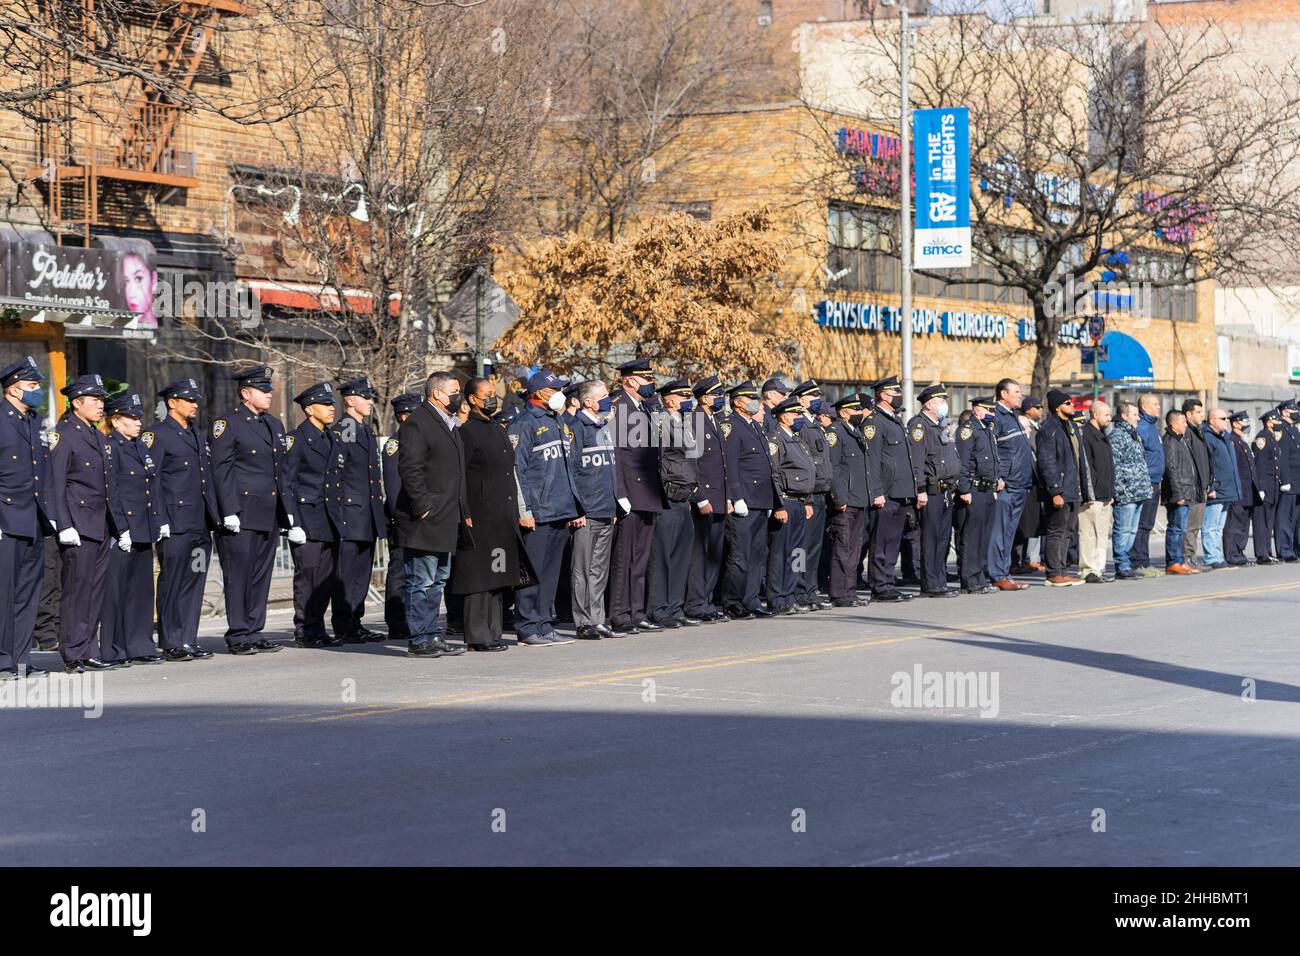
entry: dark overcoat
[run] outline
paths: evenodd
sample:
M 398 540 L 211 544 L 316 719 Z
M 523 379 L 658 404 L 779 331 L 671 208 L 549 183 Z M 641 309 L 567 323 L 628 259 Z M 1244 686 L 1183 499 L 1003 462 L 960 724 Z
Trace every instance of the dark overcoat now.
M 457 429 L 465 456 L 466 498 L 472 525 L 473 549 L 458 549 L 452 566 L 451 593 L 466 594 L 514 587 L 520 582 L 518 536 L 519 522 L 515 469 L 515 453 L 505 429 L 477 411 L 472 411 L 466 422 Z
M 426 399 L 399 429 L 398 466 L 401 488 L 395 510 L 399 543 L 401 547 L 424 552 L 452 552 L 456 550 L 461 525 L 468 512 L 465 491 L 463 448 L 460 439 Z

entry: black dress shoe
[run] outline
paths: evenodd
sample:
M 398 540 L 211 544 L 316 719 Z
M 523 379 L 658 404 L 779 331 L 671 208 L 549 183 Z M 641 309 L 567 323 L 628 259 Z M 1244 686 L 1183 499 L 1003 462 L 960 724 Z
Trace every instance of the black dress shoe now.
M 774 616 L 774 612 L 761 606 L 750 609 L 750 613 L 753 617 L 762 618 L 768 618 Z
M 702 622 L 702 620 L 688 616 L 684 616 L 677 619 L 678 624 L 682 626 L 691 627 L 699 626 Z
M 824 610 L 831 609 L 834 605 L 828 600 L 822 599 L 818 599 L 812 606 L 814 610 Z
M 164 657 L 158 654 L 149 654 L 130 658 L 129 661 L 132 664 L 140 664 L 144 665 L 155 664 L 160 664 L 164 662 Z
M 961 589 L 963 593 L 970 594 L 986 594 L 994 592 L 996 589 L 989 586 L 981 586 L 970 588 L 964 587 Z
M 656 623 L 663 629 L 680 629 L 683 625 L 682 621 L 675 619 L 667 619 Z
M 459 656 L 467 651 L 464 646 L 448 644 L 445 640 L 436 639 L 430 643 L 436 644 L 440 652 L 441 656 Z
M 502 641 L 494 641 L 489 643 L 468 645 L 468 650 L 476 652 L 495 652 L 507 650 L 510 646 L 508 642 Z
M 632 632 L 628 629 L 624 629 L 614 628 L 607 625 L 601 625 L 602 631 L 602 637 L 610 639 L 624 638 L 632 636 Z
M 1260 558 L 1256 558 L 1256 564 L 1261 565 L 1269 565 L 1278 563 L 1278 559 L 1268 556 Z
M 252 646 L 260 653 L 272 653 L 277 652 L 283 648 L 282 644 L 264 638 L 252 643 Z
M 65 673 L 81 673 L 84 669 L 81 661 L 64 661 L 64 667 Z
M 195 658 L 186 645 L 178 648 L 167 648 L 162 650 L 163 659 L 169 662 L 193 661 Z
M 294 645 L 300 648 L 311 649 L 316 649 L 324 646 L 326 638 L 322 637 L 300 637 L 294 639 Z
M 598 640 L 602 639 L 602 635 L 595 626 L 581 626 L 576 629 L 575 636 L 578 640 Z
M 427 641 L 415 645 L 409 646 L 407 650 L 407 656 L 423 658 L 437 658 L 442 656 L 442 652 L 436 641 Z
M 252 642 L 233 642 L 228 645 L 229 653 L 236 656 L 249 656 L 257 654 L 258 650 Z
M 750 620 L 757 616 L 751 611 L 744 608 L 731 608 L 726 613 L 729 619 L 734 620 Z
M 958 596 L 957 590 L 946 589 L 942 590 L 925 590 L 920 593 L 927 598 L 950 598 Z
M 387 641 L 387 635 L 380 633 L 363 626 L 356 632 L 366 643 L 377 643 Z
M 794 605 L 784 605 L 776 608 L 771 611 L 772 615 L 783 616 L 792 616 L 800 613 Z
M 912 595 L 897 591 L 873 595 L 873 599 L 878 602 L 887 603 L 897 603 L 911 601 Z
M 214 653 L 201 647 L 198 643 L 191 645 L 183 645 L 194 659 L 209 659 L 214 657 Z
M 661 631 L 665 628 L 661 625 L 647 620 L 642 620 L 633 625 L 638 631 L 648 631 L 652 632 Z
M 107 661 L 93 657 L 84 659 L 79 662 L 82 668 L 86 670 L 101 670 L 118 669 L 124 666 L 129 666 L 125 662 L 115 661 Z

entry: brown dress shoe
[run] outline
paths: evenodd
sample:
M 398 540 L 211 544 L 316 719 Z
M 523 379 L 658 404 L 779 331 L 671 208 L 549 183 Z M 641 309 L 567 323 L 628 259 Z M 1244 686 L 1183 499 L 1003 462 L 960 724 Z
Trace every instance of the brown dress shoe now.
M 1030 564 L 1016 566 L 1010 569 L 1010 574 L 1021 576 L 1025 576 L 1033 574 L 1036 569 Z
M 1046 583 L 1050 586 L 1055 586 L 1059 587 L 1079 585 L 1084 584 L 1083 579 L 1072 575 L 1058 575 L 1047 578 Z
M 1004 578 L 993 582 L 994 586 L 1000 590 L 1005 591 L 1015 591 L 1028 589 L 1028 585 L 1015 582 L 1008 578 Z
M 1170 574 L 1185 575 L 1195 573 L 1193 570 L 1184 564 L 1178 563 L 1166 566 L 1166 574 Z

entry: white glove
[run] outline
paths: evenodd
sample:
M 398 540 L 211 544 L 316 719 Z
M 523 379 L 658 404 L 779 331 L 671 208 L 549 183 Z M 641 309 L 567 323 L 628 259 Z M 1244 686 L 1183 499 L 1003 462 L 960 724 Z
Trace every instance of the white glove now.
M 1266 493 L 1262 490 L 1258 492 L 1260 501 L 1266 501 Z
M 625 497 L 617 499 L 618 506 L 626 513 L 630 513 L 632 511 L 630 500 Z
M 1283 492 L 1290 492 L 1291 488 L 1291 484 L 1285 484 L 1280 486 L 1280 490 Z
M 734 502 L 733 507 L 733 512 L 739 516 L 745 516 L 748 514 L 749 510 L 745 501 L 742 499 Z
M 305 530 L 300 527 L 293 527 L 288 530 L 287 536 L 290 544 L 304 544 L 307 540 Z
M 225 516 L 223 519 L 223 527 L 227 530 L 233 533 L 238 533 L 240 530 L 240 520 L 238 516 Z
M 161 541 L 170 537 L 170 529 L 169 524 L 163 524 L 159 527 L 158 536 L 158 540 Z
M 78 533 L 75 528 L 68 528 L 59 532 L 58 537 L 58 543 L 75 547 L 81 545 L 81 540 Z
M 117 543 L 119 548 L 124 552 L 128 552 L 131 550 L 132 544 L 131 536 L 129 531 L 125 531 L 120 535 Z

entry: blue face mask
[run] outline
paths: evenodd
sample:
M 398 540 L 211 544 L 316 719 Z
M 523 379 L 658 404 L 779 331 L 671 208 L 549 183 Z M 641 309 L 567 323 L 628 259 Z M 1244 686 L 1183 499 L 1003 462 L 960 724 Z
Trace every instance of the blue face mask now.
M 684 400 L 679 407 L 679 411 L 684 414 L 692 411 L 694 407 L 694 400 Z
M 726 400 L 726 395 L 721 395 L 714 398 L 712 402 L 712 409 L 715 413 L 720 411 L 724 408 Z
M 821 399 L 816 399 L 811 402 L 809 407 L 811 412 L 814 414 L 819 414 L 822 408 L 823 402 Z
M 612 400 L 608 395 L 598 401 L 598 411 L 602 414 L 608 414 L 612 408 Z
M 793 432 L 798 432 L 803 428 L 807 420 L 803 418 L 796 418 L 793 422 L 791 426 Z
M 44 395 L 42 389 L 38 389 L 28 390 L 23 392 L 21 398 L 24 404 L 31 409 L 38 409 L 43 401 Z
M 656 386 L 652 383 L 647 383 L 638 387 L 637 394 L 644 399 L 651 399 L 656 393 Z

